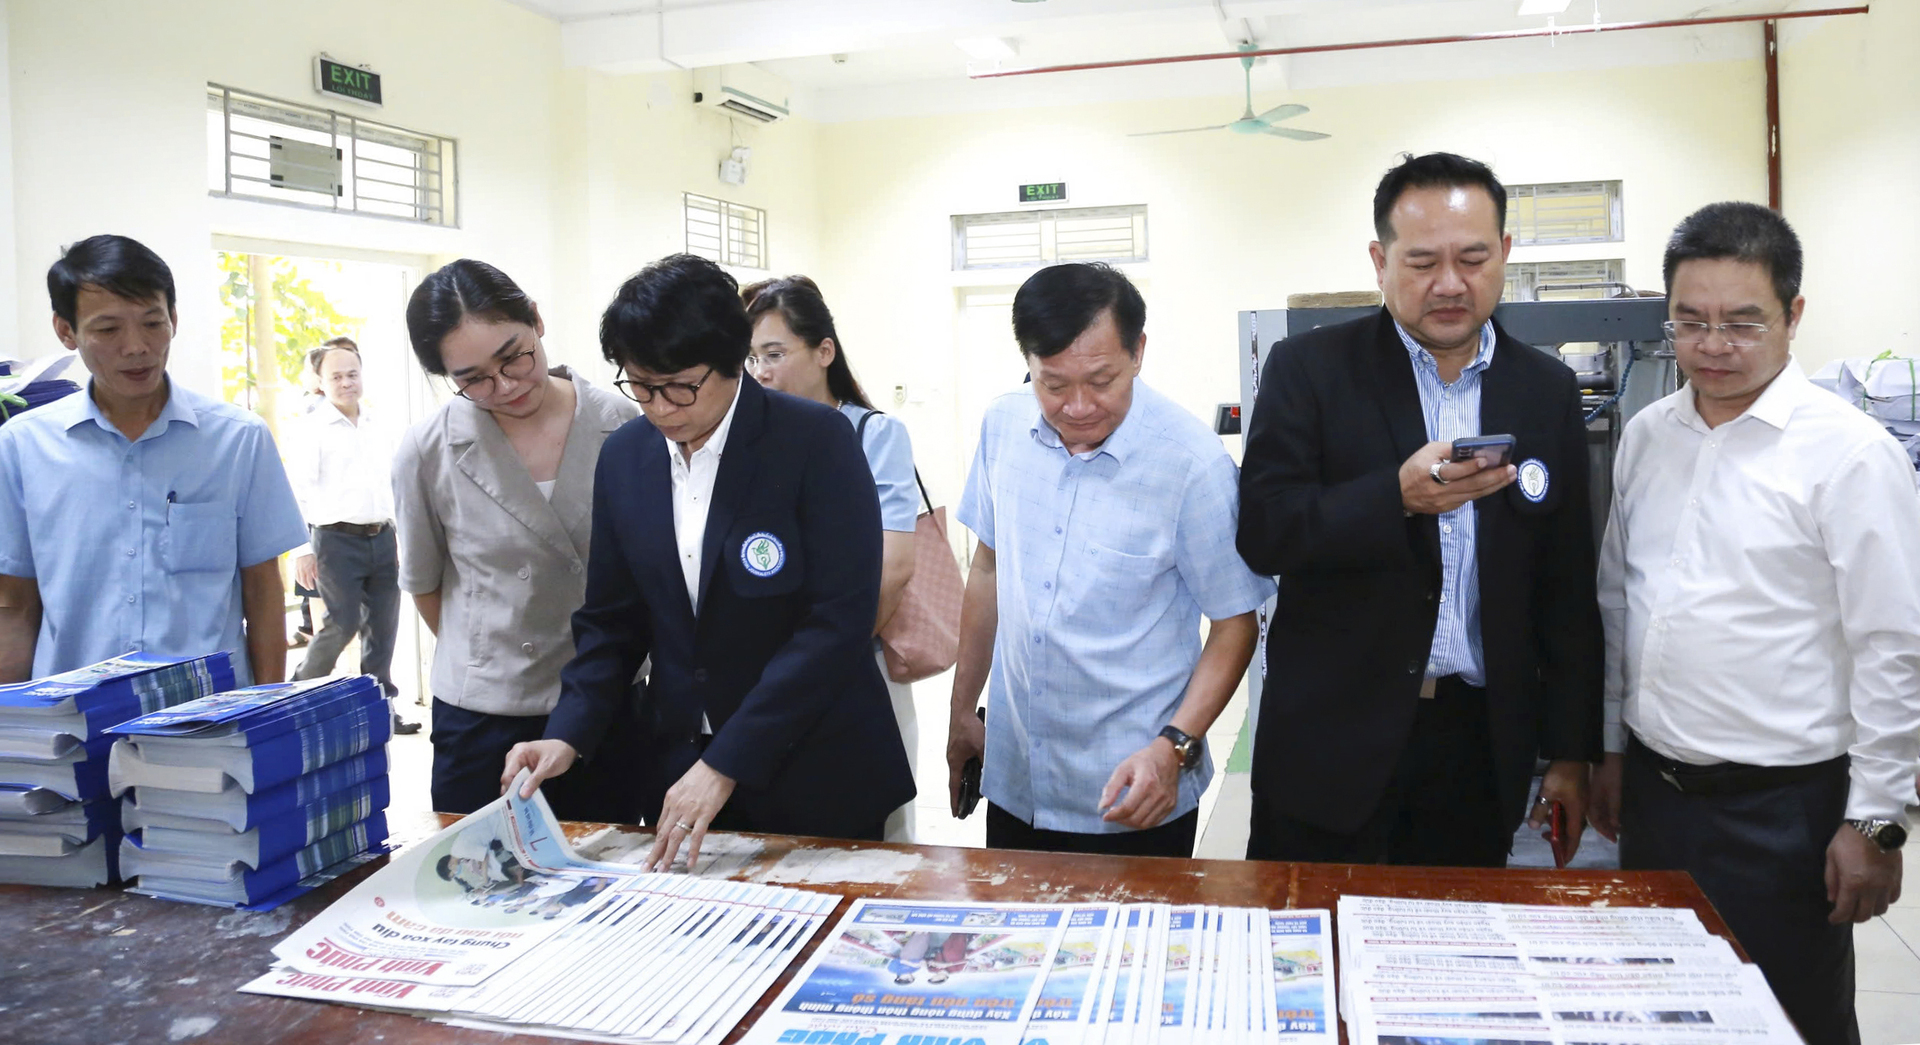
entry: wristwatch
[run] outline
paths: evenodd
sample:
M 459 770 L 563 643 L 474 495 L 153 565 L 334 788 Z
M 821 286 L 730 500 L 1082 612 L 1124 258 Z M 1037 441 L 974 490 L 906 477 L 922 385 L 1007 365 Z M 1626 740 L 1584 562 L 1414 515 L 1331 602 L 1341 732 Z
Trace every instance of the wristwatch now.
M 1845 821 L 1877 846 L 1881 852 L 1887 853 L 1899 850 L 1907 840 L 1908 831 L 1897 822 L 1887 819 L 1850 819 Z
M 1188 734 L 1174 726 L 1166 725 L 1157 736 L 1168 739 L 1173 746 L 1183 771 L 1189 771 L 1198 767 L 1202 757 L 1203 740 Z

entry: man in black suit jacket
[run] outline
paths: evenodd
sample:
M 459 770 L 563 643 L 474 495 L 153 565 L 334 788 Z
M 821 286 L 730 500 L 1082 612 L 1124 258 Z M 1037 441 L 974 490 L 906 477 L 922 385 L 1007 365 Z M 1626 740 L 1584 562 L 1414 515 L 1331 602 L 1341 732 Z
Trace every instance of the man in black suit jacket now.
M 507 757 L 503 787 L 525 766 L 535 782 L 566 772 L 576 758 L 639 758 L 649 779 L 640 804 L 657 833 L 647 865 L 665 870 L 684 841 L 692 867 L 707 828 L 880 840 L 887 815 L 915 794 L 904 748 L 870 644 L 879 591 L 882 544 L 877 494 L 852 427 L 840 412 L 763 388 L 742 372 L 752 333 L 733 278 L 707 260 L 678 254 L 649 266 L 625 283 L 601 322 L 602 352 L 625 373 L 616 384 L 642 405 L 644 415 L 610 435 L 598 460 L 586 600 L 573 619 L 576 648 L 543 740 L 517 746 Z M 642 723 L 644 751 L 598 750 L 599 741 L 649 655 Z
M 1571 368 L 1500 331 L 1490 318 L 1505 281 L 1504 189 L 1484 165 L 1448 153 L 1407 159 L 1387 174 L 1376 194 L 1374 260 L 1386 306 L 1373 316 L 1291 337 L 1273 348 L 1263 373 L 1244 453 L 1237 547 L 1254 570 L 1279 575 L 1277 603 L 1267 635 L 1267 677 L 1255 738 L 1250 858 L 1502 867 L 1523 816 L 1536 756 L 1552 760 L 1531 819 L 1544 824 L 1554 801 L 1563 804 L 1569 852 L 1578 845 L 1590 762 L 1600 757 L 1603 645 L 1595 594 L 1595 551 L 1589 511 L 1588 454 L 1579 393 Z M 1515 436 L 1510 464 L 1452 460 L 1452 439 L 1485 433 Z

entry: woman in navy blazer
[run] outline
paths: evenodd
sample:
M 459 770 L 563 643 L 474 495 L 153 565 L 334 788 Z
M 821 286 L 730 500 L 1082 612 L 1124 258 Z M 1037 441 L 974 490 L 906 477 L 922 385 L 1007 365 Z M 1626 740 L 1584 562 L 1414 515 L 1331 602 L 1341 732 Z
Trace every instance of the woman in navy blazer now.
M 650 265 L 625 283 L 601 320 L 602 353 L 623 372 L 616 384 L 641 405 L 644 415 L 608 437 L 597 467 L 585 605 L 574 615 L 575 656 L 562 673 L 562 690 L 543 739 L 517 746 L 508 755 L 502 787 L 528 767 L 534 783 L 564 773 L 578 759 L 639 759 L 648 781 L 641 805 L 658 834 L 647 865 L 665 869 L 685 841 L 691 867 L 708 828 L 880 840 L 888 812 L 913 798 L 913 780 L 870 643 L 881 575 L 881 525 L 873 480 L 851 426 L 830 407 L 764 389 L 742 372 L 752 333 L 733 278 L 707 259 L 677 254 Z M 649 655 L 639 751 L 603 749 L 599 743 Z

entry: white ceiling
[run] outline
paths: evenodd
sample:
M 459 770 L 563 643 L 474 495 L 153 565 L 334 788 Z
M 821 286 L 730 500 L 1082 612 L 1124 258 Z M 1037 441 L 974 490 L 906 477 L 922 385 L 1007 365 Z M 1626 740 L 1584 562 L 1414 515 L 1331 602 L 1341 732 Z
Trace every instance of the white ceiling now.
M 839 120 L 1110 100 L 1238 94 L 1241 77 L 1232 62 L 1205 62 L 977 80 L 968 76 L 994 67 L 971 62 L 954 41 L 974 37 L 1003 37 L 1018 51 L 1000 66 L 1018 68 L 1224 51 L 1244 43 L 1284 47 L 1478 33 L 1546 26 L 1548 17 L 1518 18 L 1515 0 L 931 0 L 511 0 L 559 22 L 567 64 L 621 74 L 753 62 L 793 85 L 795 110 L 819 120 Z M 1368 83 L 1471 78 L 1503 73 L 1754 58 L 1761 50 L 1757 23 L 1289 56 L 1261 60 L 1253 73 L 1256 92 Z M 1575 0 L 1554 22 L 1571 31 L 1588 24 L 1704 17 L 1850 6 L 1863 0 Z M 1789 41 L 1812 22 L 1788 22 L 1782 32 Z

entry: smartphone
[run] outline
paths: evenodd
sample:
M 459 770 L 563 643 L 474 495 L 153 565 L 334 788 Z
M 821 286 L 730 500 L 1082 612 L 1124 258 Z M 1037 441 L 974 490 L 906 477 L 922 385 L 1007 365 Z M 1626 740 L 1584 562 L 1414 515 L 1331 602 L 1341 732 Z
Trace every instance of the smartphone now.
M 1514 436 L 1506 434 L 1462 438 L 1453 441 L 1452 461 L 1462 462 L 1478 458 L 1482 463 L 1483 469 L 1503 467 L 1510 463 L 1515 444 Z
M 964 762 L 961 773 L 958 817 L 965 820 L 974 812 L 981 797 L 982 760 L 978 755 Z M 984 708 L 978 708 L 975 712 L 984 725 Z

